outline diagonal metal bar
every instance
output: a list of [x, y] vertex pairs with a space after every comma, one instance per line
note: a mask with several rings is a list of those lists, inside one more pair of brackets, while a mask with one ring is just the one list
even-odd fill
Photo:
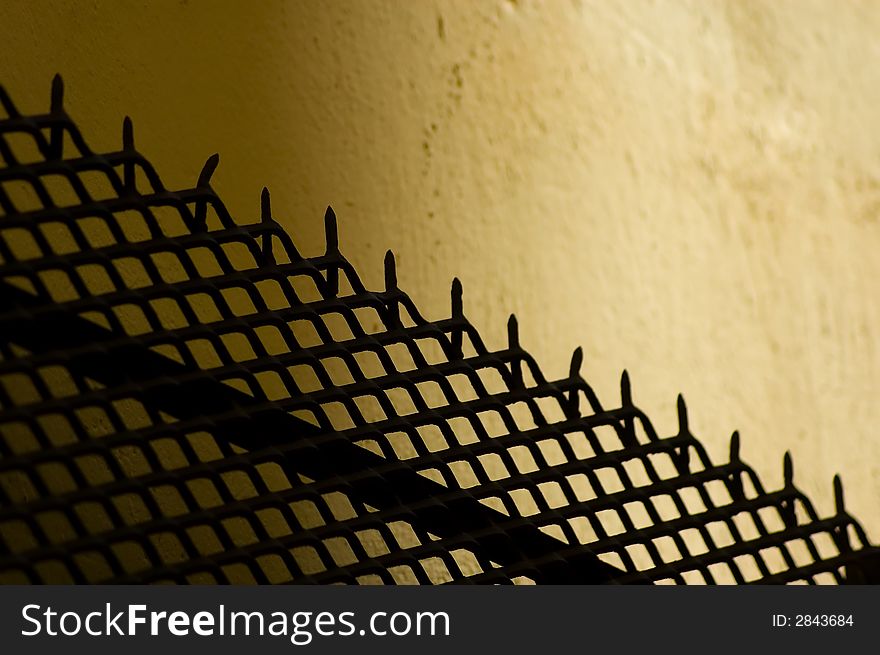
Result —
[[[384, 459], [336, 434], [327, 434], [316, 426], [278, 409], [250, 411], [259, 401], [212, 378], [209, 373], [197, 371], [67, 311], [60, 306], [6, 283], [0, 283], [0, 307], [4, 307], [6, 319], [0, 327], [5, 341], [19, 345], [33, 352], [81, 350], [68, 364], [70, 371], [108, 386], [162, 380], [168, 383], [145, 386], [141, 402], [183, 420], [200, 416], [226, 415], [214, 424], [213, 436], [245, 449], [263, 449], [300, 439], [304, 446], [294, 452], [278, 450], [280, 458], [287, 470], [318, 479], [343, 478], [358, 500], [380, 508], [395, 506], [417, 510], [410, 515], [424, 529], [439, 536], [468, 534], [479, 551], [490, 560], [505, 565], [532, 562], [541, 566], [528, 569], [537, 582], [595, 584], [612, 582], [623, 572], [605, 563], [583, 547], [560, 556], [566, 545], [525, 520], [516, 521], [490, 508], [462, 490], [451, 490], [421, 475], [403, 462]], [[29, 320], [29, 311], [40, 306], [42, 321]], [[309, 440], [320, 436], [320, 449], [309, 445]], [[89, 344], [98, 348], [82, 349]]]

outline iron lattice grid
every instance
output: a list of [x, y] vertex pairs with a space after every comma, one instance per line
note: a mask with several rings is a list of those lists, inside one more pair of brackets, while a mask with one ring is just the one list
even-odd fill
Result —
[[339, 250], [334, 213], [325, 214], [327, 249], [321, 257], [303, 257], [274, 218], [264, 189], [260, 223], [238, 224], [209, 185], [218, 157], [209, 158], [194, 189], [166, 190], [152, 166], [135, 148], [131, 121], [125, 120], [120, 152], [93, 153], [63, 108], [61, 79], [55, 78], [49, 114], [23, 116], [0, 87], [0, 295], [0, 582], [515, 583], [872, 582], [870, 564], [879, 552], [844, 507], [841, 481], [835, 477], [836, 514], [822, 519], [793, 482], [791, 458], [784, 458], [784, 488], [770, 493], [740, 458], [737, 434], [731, 438], [730, 462], [716, 466], [689, 430], [684, 402], [679, 398], [679, 433], [662, 439], [632, 401], [628, 377], [621, 378], [621, 406], [606, 410], [580, 374], [581, 350], [575, 351], [568, 378], [550, 382], [519, 343], [515, 318], [509, 320], [509, 347], [490, 353], [463, 313], [461, 284], [453, 281], [451, 318], [427, 322], [397, 285], [393, 255], [385, 257], [385, 291], [368, 291]]

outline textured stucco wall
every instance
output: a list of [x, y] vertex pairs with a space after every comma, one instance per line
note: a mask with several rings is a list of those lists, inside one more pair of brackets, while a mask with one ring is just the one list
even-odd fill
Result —
[[390, 247], [398, 254], [400, 282], [433, 319], [447, 314], [449, 281], [457, 274], [464, 283], [467, 312], [491, 343], [501, 344], [508, 313], [519, 314], [522, 340], [551, 375], [564, 375], [572, 348], [584, 345], [587, 377], [611, 405], [622, 368], [630, 369], [637, 400], [664, 434], [674, 430], [674, 394], [685, 393], [694, 431], [722, 461], [731, 430], [741, 429], [744, 456], [771, 485], [780, 483], [782, 452], [794, 451], [797, 481], [826, 514], [831, 511], [831, 475], [843, 472], [848, 505], [880, 539], [880, 437], [880, 356], [874, 337], [880, 329], [880, 124], [876, 113], [880, 102], [880, 2], [588, 2], [510, 0], [306, 2], [13, 2], [0, 9], [0, 81], [27, 110], [47, 106], [50, 76], [61, 71], [68, 85], [66, 104], [97, 148], [117, 145], [125, 113], [135, 120], [137, 142], [172, 186], [192, 184], [209, 153], [222, 153], [214, 184], [235, 214], [254, 221], [262, 185], [271, 187], [275, 212], [308, 254], [322, 250], [321, 214], [329, 202], [340, 216], [342, 246], [371, 286], [381, 288], [381, 254]]

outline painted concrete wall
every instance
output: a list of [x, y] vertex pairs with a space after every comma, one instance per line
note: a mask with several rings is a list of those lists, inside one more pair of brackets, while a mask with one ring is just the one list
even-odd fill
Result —
[[372, 287], [381, 288], [381, 257], [387, 247], [398, 253], [400, 282], [432, 319], [447, 315], [449, 282], [455, 274], [464, 282], [466, 311], [492, 344], [501, 345], [508, 313], [519, 314], [522, 340], [551, 375], [563, 376], [573, 347], [585, 346], [585, 374], [608, 404], [614, 404], [621, 369], [630, 370], [637, 400], [664, 434], [674, 431], [674, 394], [685, 393], [694, 431], [722, 461], [732, 429], [742, 430], [743, 455], [772, 487], [781, 483], [781, 458], [787, 448], [795, 453], [796, 481], [827, 514], [832, 510], [831, 477], [843, 472], [848, 505], [880, 540], [880, 436], [880, 348], [880, 259], [880, 66], [880, 3], [823, 1], [627, 2], [497, 0], [302, 2], [65, 2], [12, 0], [0, 9], [0, 80], [26, 110], [48, 107], [49, 80], [60, 71], [67, 82], [66, 104], [98, 149], [118, 145], [124, 114], [135, 120], [137, 142], [172, 186], [192, 185], [207, 155], [222, 154], [214, 185], [242, 220], [255, 220], [261, 186], [271, 187], [275, 212], [308, 254], [322, 251], [321, 215], [328, 202], [338, 210], [343, 248]]

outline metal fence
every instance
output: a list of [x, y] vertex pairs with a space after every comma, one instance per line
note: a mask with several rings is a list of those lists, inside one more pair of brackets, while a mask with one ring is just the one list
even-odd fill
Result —
[[171, 191], [135, 147], [131, 122], [125, 119], [119, 152], [93, 153], [63, 108], [61, 78], [54, 79], [49, 114], [23, 116], [0, 88], [0, 582], [349, 583], [561, 583], [876, 582], [877, 550], [844, 507], [842, 486], [835, 478], [836, 514], [822, 519], [793, 482], [791, 458], [785, 457], [782, 489], [768, 492], [740, 457], [737, 434], [731, 438], [729, 463], [715, 465], [689, 430], [684, 402], [679, 398], [679, 431], [662, 438], [632, 401], [628, 376], [621, 378], [621, 401], [606, 409], [580, 375], [581, 351], [574, 352], [568, 378], [549, 381], [519, 343], [516, 319], [509, 320], [509, 346], [491, 353], [464, 314], [461, 284], [452, 282], [450, 319], [428, 322], [397, 284], [393, 255], [385, 259], [385, 290], [367, 291], [339, 249], [335, 215], [326, 211], [326, 253], [305, 258], [275, 220], [265, 189], [259, 223], [235, 222], [210, 185], [218, 157], [210, 157], [192, 189]]

